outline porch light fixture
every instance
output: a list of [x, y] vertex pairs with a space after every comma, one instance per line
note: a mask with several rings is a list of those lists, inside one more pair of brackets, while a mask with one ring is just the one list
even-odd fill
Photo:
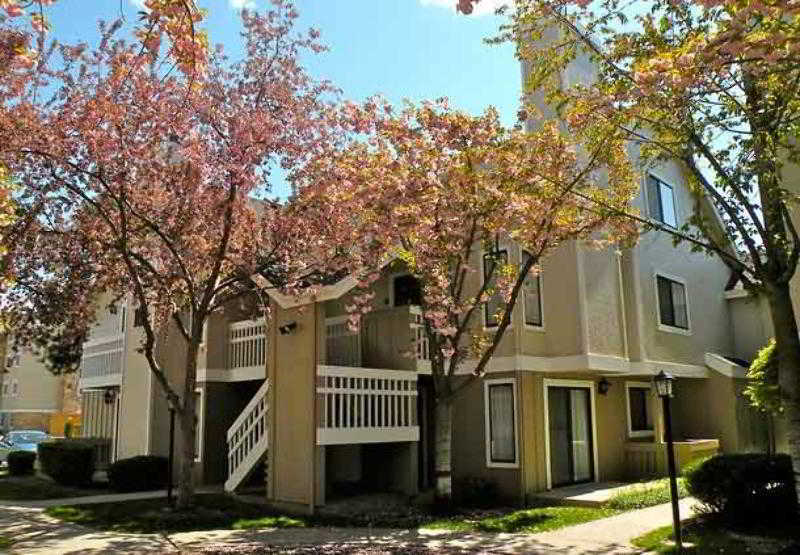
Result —
[[278, 327], [278, 329], [281, 335], [288, 335], [294, 332], [297, 327], [297, 322], [293, 321]]
[[612, 384], [604, 377], [598, 382], [598, 392], [603, 395], [607, 394]]
[[107, 389], [106, 389], [103, 396], [103, 400], [105, 404], [111, 404], [115, 401], [116, 397], [116, 390], [111, 388]]
[[673, 395], [673, 383], [674, 379], [672, 375], [662, 370], [654, 378], [654, 382], [658, 396], [664, 398], [671, 398]]
[[674, 449], [672, 429], [670, 400], [673, 395], [673, 383], [674, 379], [672, 375], [662, 370], [654, 378], [654, 383], [657, 393], [661, 397], [663, 405], [664, 429], [667, 446], [667, 457], [671, 498], [673, 521], [673, 534], [678, 551], [682, 552], [681, 526], [679, 511], [679, 504]]

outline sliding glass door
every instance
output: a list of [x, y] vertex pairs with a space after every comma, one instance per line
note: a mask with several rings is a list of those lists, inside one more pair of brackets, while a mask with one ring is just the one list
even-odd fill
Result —
[[547, 386], [548, 400], [549, 440], [551, 479], [552, 487], [591, 481], [594, 476], [591, 411], [591, 393], [589, 387], [569, 387]]

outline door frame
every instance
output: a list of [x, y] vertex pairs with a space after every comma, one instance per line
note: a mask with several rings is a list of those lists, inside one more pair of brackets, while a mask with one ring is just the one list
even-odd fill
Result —
[[545, 448], [546, 486], [548, 490], [552, 489], [552, 476], [550, 450], [549, 409], [549, 402], [548, 387], [579, 388], [589, 389], [590, 395], [591, 428], [592, 440], [592, 473], [594, 482], [599, 482], [598, 461], [597, 424], [596, 412], [595, 389], [595, 382], [591, 380], [549, 379], [543, 379], [543, 393]]

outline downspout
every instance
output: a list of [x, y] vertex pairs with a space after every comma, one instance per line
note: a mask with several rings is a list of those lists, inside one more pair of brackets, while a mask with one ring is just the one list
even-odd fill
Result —
[[624, 286], [624, 281], [622, 261], [622, 252], [618, 247], [615, 251], [617, 261], [618, 279], [619, 296], [620, 316], [621, 334], [623, 346], [623, 355], [626, 361], [630, 361], [629, 350], [628, 333], [626, 309], [626, 300]]

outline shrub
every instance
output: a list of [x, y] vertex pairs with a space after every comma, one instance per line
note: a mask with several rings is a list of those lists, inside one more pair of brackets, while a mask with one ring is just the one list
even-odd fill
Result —
[[464, 507], [487, 508], [500, 505], [502, 501], [500, 498], [499, 491], [496, 483], [481, 477], [467, 477], [460, 480], [456, 483], [454, 492], [459, 503]]
[[36, 458], [36, 454], [32, 452], [20, 450], [12, 451], [8, 454], [7, 461], [10, 475], [19, 476], [33, 474], [34, 470], [34, 463]]
[[73, 423], [69, 420], [65, 422], [64, 427], [64, 437], [68, 439], [72, 437], [73, 433]]
[[135, 457], [119, 460], [109, 466], [108, 471], [108, 478], [111, 489], [122, 492], [126, 492], [156, 490], [165, 487], [169, 470], [167, 458], [156, 456], [135, 456]]
[[90, 444], [74, 439], [63, 439], [43, 442], [38, 445], [39, 458], [42, 471], [59, 484], [69, 486], [83, 486], [91, 483], [94, 472], [94, 447]]
[[707, 511], [720, 516], [728, 523], [737, 526], [754, 526], [784, 522], [792, 519], [798, 514], [791, 460], [789, 455], [735, 454], [714, 456], [689, 469], [686, 476], [688, 491], [702, 503]]

